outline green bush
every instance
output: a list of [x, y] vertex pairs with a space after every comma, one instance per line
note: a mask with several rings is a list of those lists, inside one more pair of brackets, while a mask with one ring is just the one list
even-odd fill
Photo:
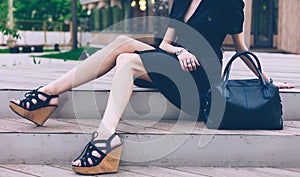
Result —
[[20, 36], [17, 31], [18, 30], [13, 29], [9, 29], [5, 24], [1, 24], [0, 27], [0, 31], [5, 35], [10, 35], [14, 38], [16, 39], [20, 38]]

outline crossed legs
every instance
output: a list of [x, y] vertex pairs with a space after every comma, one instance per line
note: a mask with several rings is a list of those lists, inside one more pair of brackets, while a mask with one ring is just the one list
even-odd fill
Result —
[[[82, 62], [64, 75], [54, 81], [39, 89], [39, 91], [50, 95], [58, 95], [80, 85], [102, 76], [116, 66], [116, 72], [113, 81], [112, 86], [104, 116], [98, 130], [98, 137], [95, 139], [106, 139], [112, 135], [115, 131], [121, 116], [127, 104], [132, 93], [134, 77], [135, 78], [139, 77], [150, 81], [139, 56], [133, 52], [137, 50], [141, 51], [155, 49], [151, 46], [125, 36], [120, 36], [111, 43]], [[111, 143], [112, 148], [115, 145], [120, 144], [120, 138], [114, 138]], [[49, 103], [53, 105], [58, 105], [58, 98], [52, 98]], [[81, 166], [79, 159], [72, 164], [77, 166]], [[42, 95], [38, 95], [41, 100], [46, 99]], [[96, 151], [94, 156], [101, 156]], [[18, 103], [19, 99], [14, 101]], [[33, 100], [34, 103], [37, 100]]]
[[[103, 142], [104, 139], [106, 143], [110, 143], [109, 148], [119, 148], [115, 150], [107, 152], [108, 145], [104, 146], [97, 146], [97, 149], [92, 150], [94, 145], [88, 144], [89, 148], [85, 150], [84, 158], [79, 158], [72, 162], [73, 170], [83, 174], [109, 172], [115, 171], [119, 160], [110, 156], [106, 158], [103, 154], [110, 153], [120, 153], [119, 145], [122, 145], [120, 138], [114, 135], [121, 116], [127, 104], [132, 93], [134, 79], [138, 77], [146, 80], [151, 81], [147, 74], [139, 55], [134, 53], [135, 50], [141, 51], [155, 49], [151, 46], [125, 36], [120, 36], [111, 43], [82, 62], [74, 68], [59, 78], [43, 87], [38, 90], [32, 91], [30, 97], [26, 97], [25, 101], [29, 99], [31, 100], [26, 102], [20, 110], [31, 115], [30, 109], [34, 105], [38, 105], [38, 101], [51, 105], [58, 105], [58, 95], [80, 85], [102, 76], [116, 66], [116, 70], [113, 81], [106, 109], [101, 123], [98, 129], [97, 135], [92, 142]], [[103, 171], [102, 167], [97, 166], [102, 166], [102, 159], [104, 163], [110, 163], [109, 159], [113, 160], [111, 165], [112, 169], [107, 169]], [[12, 110], [15, 107], [19, 109], [20, 100], [12, 100]], [[85, 167], [94, 165], [94, 162], [97, 162], [96, 166], [90, 167], [97, 171], [91, 171]], [[30, 118], [30, 120], [36, 123], [35, 118], [37, 117]], [[98, 150], [102, 148], [102, 152]], [[47, 119], [46, 115], [44, 120]]]
[[[139, 55], [132, 53], [137, 50], [148, 50], [155, 49], [149, 45], [125, 36], [120, 36], [114, 40], [114, 41], [104, 48], [94, 54], [64, 75], [56, 80], [41, 88], [40, 91], [50, 95], [60, 94], [71, 89], [97, 78], [105, 74], [115, 66], [116, 66], [116, 72], [113, 80], [112, 87], [102, 122], [99, 128], [100, 133], [102, 129], [106, 129], [110, 132], [114, 132], [121, 116], [128, 102], [132, 92], [134, 78], [140, 77], [146, 80], [150, 80], [144, 68]], [[53, 104], [57, 103], [59, 99], [52, 99]], [[106, 131], [98, 135], [109, 136], [104, 134]]]
[[133, 39], [126, 36], [119, 36], [112, 42], [104, 48], [100, 50], [82, 62], [77, 66], [61, 77], [45, 86], [40, 90], [46, 93], [53, 95], [59, 94], [97, 78], [105, 74], [109, 71], [116, 65], [116, 61], [119, 55], [125, 53], [132, 53], [137, 50], [141, 51], [144, 50], [149, 50], [154, 48], [149, 45]]

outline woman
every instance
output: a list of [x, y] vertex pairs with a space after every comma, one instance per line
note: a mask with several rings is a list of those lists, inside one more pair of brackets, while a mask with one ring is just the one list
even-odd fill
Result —
[[[18, 114], [40, 126], [45, 122], [58, 105], [59, 100], [58, 95], [71, 89], [103, 75], [116, 66], [116, 71], [104, 116], [98, 130], [93, 134], [93, 138], [78, 158], [71, 163], [74, 171], [81, 174], [96, 174], [117, 172], [122, 144], [119, 136], [115, 134], [116, 128], [133, 90], [134, 79], [138, 78], [150, 82], [155, 86], [173, 103], [180, 108], [181, 102], [178, 91], [171, 81], [167, 79], [162, 75], [149, 72], [150, 68], [154, 68], [161, 65], [164, 61], [164, 57], [169, 58], [176, 62], [177, 70], [171, 72], [182, 73], [187, 73], [192, 76], [196, 84], [200, 100], [203, 96], [209, 87], [208, 79], [202, 66], [198, 59], [193, 53], [197, 51], [197, 46], [187, 49], [179, 43], [186, 41], [181, 29], [175, 22], [170, 22], [164, 38], [159, 47], [157, 48], [130, 38], [125, 36], [120, 36], [104, 48], [88, 58], [73, 69], [61, 77], [45, 86], [32, 91], [26, 94], [26, 98], [22, 100], [11, 100], [10, 105], [11, 109]], [[222, 58], [221, 46], [226, 34], [231, 34], [235, 45], [236, 51], [248, 50], [244, 43], [243, 33], [244, 11], [243, 13], [244, 4], [243, 0], [175, 0], [169, 17], [184, 23], [193, 28], [202, 35], [206, 39], [213, 49], [220, 63]], [[292, 88], [293, 86], [287, 84], [277, 83], [278, 87], [283, 88]], [[201, 119], [201, 113], [204, 105], [200, 102], [200, 114], [196, 115]], [[151, 62], [153, 58], [159, 58], [158, 63]], [[270, 81], [267, 75], [263, 74], [266, 81]], [[251, 68], [253, 67], [245, 60], [246, 64]], [[177, 37], [177, 43], [173, 41]]]

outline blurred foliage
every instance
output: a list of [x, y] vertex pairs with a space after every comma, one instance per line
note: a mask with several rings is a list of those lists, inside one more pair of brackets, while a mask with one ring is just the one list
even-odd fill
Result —
[[[15, 19], [22, 20], [35, 20], [58, 21], [71, 20], [72, 16], [71, 0], [14, 0], [14, 9], [15, 7], [14, 15]], [[86, 16], [87, 13], [83, 10], [82, 9], [80, 3], [77, 3], [77, 15], [80, 16]]]
[[17, 31], [18, 30], [13, 29], [9, 29], [3, 22], [0, 26], [0, 32], [1, 32], [5, 35], [10, 35], [14, 38], [19, 39], [17, 38], [21, 38]]
[[8, 0], [0, 0], [0, 20], [2, 21], [6, 21], [8, 13]]
[[[72, 11], [71, 0], [13, 0], [13, 5], [14, 9], [13, 10], [14, 16], [15, 28], [19, 30], [43, 30], [43, 21], [47, 22], [47, 26], [46, 30], [51, 30], [57, 31], [61, 29], [64, 31], [69, 31], [69, 23], [72, 19]], [[8, 0], [0, 0], [0, 20], [1, 24], [4, 24], [8, 21]], [[84, 9], [83, 11], [81, 5], [78, 1], [77, 6], [77, 17], [87, 17], [87, 13]], [[14, 32], [8, 30], [5, 28], [4, 32]], [[3, 26], [1, 25], [1, 31]]]

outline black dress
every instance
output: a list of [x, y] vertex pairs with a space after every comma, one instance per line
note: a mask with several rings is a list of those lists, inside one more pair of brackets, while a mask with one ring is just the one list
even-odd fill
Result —
[[178, 45], [187, 49], [197, 57], [201, 64], [196, 71], [188, 72], [182, 71], [178, 60], [175, 54], [171, 54], [161, 49], [157, 48], [153, 50], [137, 51], [135, 53], [139, 54], [146, 70], [153, 83], [143, 84], [140, 80], [136, 80], [135, 84], [139, 86], [147, 85], [147, 87], [155, 87], [171, 102], [180, 109], [194, 116], [197, 116], [199, 120], [203, 120], [203, 111], [205, 103], [206, 95], [211, 83], [219, 79], [221, 70], [222, 56], [221, 46], [227, 34], [237, 34], [243, 32], [244, 12], [244, 4], [243, 0], [202, 0], [194, 13], [185, 24], [183, 20], [185, 14], [192, 0], [174, 0], [170, 16], [169, 27], [175, 29], [177, 42], [173, 45]]

